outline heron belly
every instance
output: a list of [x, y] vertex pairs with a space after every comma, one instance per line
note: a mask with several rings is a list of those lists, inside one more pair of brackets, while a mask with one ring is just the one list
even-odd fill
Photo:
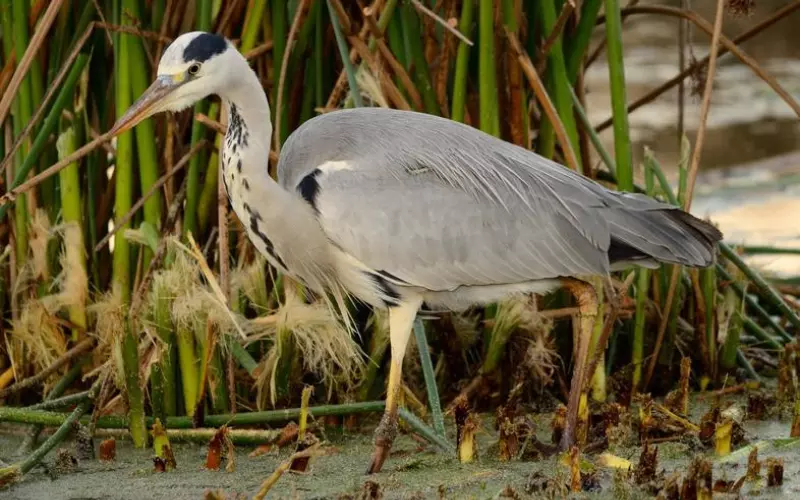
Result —
[[541, 295], [551, 292], [561, 285], [559, 279], [546, 279], [510, 284], [506, 284], [475, 286], [462, 286], [450, 291], [424, 291], [423, 297], [426, 304], [433, 308], [444, 308], [453, 311], [462, 311], [474, 306], [495, 303], [513, 295], [530, 293]]

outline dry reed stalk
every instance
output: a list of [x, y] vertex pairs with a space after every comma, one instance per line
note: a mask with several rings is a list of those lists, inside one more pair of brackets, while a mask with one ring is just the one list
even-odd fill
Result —
[[300, 26], [304, 22], [310, 8], [310, 4], [309, 0], [301, 0], [297, 6], [288, 37], [286, 48], [283, 54], [283, 58], [281, 62], [277, 94], [275, 116], [275, 125], [273, 133], [273, 143], [276, 150], [279, 154], [281, 145], [281, 135], [283, 100], [284, 87], [289, 59], [293, 49]]
[[512, 49], [517, 55], [517, 59], [537, 99], [553, 125], [556, 135], [564, 153], [569, 168], [577, 172], [580, 171], [578, 161], [566, 131], [550, 98], [529, 57], [523, 50], [515, 34], [506, 30], [506, 35], [510, 43]]
[[411, 108], [409, 104], [405, 99], [400, 91], [386, 72], [382, 70], [378, 61], [373, 57], [366, 44], [360, 39], [356, 37], [349, 37], [348, 39], [360, 56], [363, 61], [366, 62], [374, 76], [380, 83], [383, 92], [387, 94], [396, 108], [404, 110], [410, 110]]
[[[711, 102], [711, 97], [713, 90], [713, 80], [715, 75], [719, 44], [723, 38], [721, 34], [724, 10], [724, 0], [717, 0], [716, 16], [713, 31], [709, 57], [709, 68], [704, 91], [696, 141], [689, 170], [688, 192], [684, 200], [684, 209], [689, 210], [691, 203], [692, 194], [701, 156], [705, 135], [706, 124]], [[674, 266], [670, 278], [665, 306], [660, 323], [653, 352], [642, 387], [646, 389], [653, 374], [669, 318], [680, 272], [681, 266]]]
[[560, 13], [552, 30], [542, 45], [539, 56], [542, 66], [537, 68], [538, 73], [543, 73], [547, 62], [547, 57], [557, 39], [563, 32], [566, 26], [567, 21], [575, 10], [574, 0], [566, 0], [563, 5]]
[[[423, 105], [421, 96], [411, 77], [403, 66], [397, 59], [386, 44], [382, 34], [371, 10], [365, 14], [365, 21], [370, 31], [382, 58], [389, 66], [396, 77], [400, 80], [409, 96], [415, 109], [422, 109]], [[351, 38], [351, 44], [353, 39]]]
[[0, 123], [5, 122], [12, 103], [24, 79], [36, 56], [46, 39], [48, 33], [64, 1], [65, 0], [52, 0], [42, 18], [38, 24], [35, 32], [28, 45], [22, 58], [17, 65], [10, 82], [0, 101]]
[[208, 145], [208, 141], [204, 139], [197, 142], [179, 161], [173, 168], [169, 170], [156, 181], [148, 190], [131, 208], [127, 213], [122, 216], [112, 230], [107, 233], [101, 241], [97, 243], [94, 249], [95, 252], [100, 251], [116, 233], [121, 228], [134, 217], [136, 213], [145, 203], [151, 196], [158, 192], [166, 182], [187, 165], [191, 159], [199, 150]]
[[90, 337], [81, 341], [73, 347], [49, 366], [43, 370], [28, 378], [22, 380], [8, 387], [0, 392], [0, 399], [5, 399], [10, 395], [14, 394], [22, 390], [33, 386], [45, 380], [54, 373], [71, 361], [75, 359], [84, 353], [94, 348], [96, 341], [94, 338]]

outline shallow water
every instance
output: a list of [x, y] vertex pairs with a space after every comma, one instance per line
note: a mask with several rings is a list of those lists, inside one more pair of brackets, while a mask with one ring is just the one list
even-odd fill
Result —
[[[796, 222], [800, 214], [800, 119], [764, 82], [731, 54], [719, 58], [704, 144], [692, 208], [693, 213], [718, 223], [729, 243], [800, 248], [800, 231]], [[626, 19], [624, 35], [627, 94], [630, 103], [679, 73], [678, 31], [676, 19], [642, 15]], [[652, 150], [674, 186], [677, 182], [677, 170], [680, 154], [677, 132], [678, 114], [678, 94], [677, 87], [629, 115], [636, 173], [641, 182], [641, 162], [645, 145]], [[744, 44], [742, 49], [752, 57], [796, 99], [800, 98], [800, 10]], [[592, 123], [597, 125], [611, 116], [607, 64], [602, 54], [586, 73], [587, 105]], [[755, 1], [756, 9], [751, 17], [724, 16], [723, 33], [732, 38], [756, 24], [789, 2], [784, 0]], [[779, 256], [771, 255], [747, 259], [766, 272], [786, 276], [800, 276], [800, 256]], [[693, 83], [686, 79], [687, 91], [684, 109], [686, 135], [694, 144], [702, 98], [689, 94]], [[708, 53], [709, 37], [695, 29], [692, 38], [692, 50], [698, 60]], [[691, 7], [709, 20], [713, 20], [715, 2], [691, 2]], [[610, 127], [602, 132], [601, 139], [607, 150], [613, 154], [613, 133]], [[653, 1], [644, 3], [679, 5], [678, 1]], [[599, 29], [593, 44], [604, 34]]]

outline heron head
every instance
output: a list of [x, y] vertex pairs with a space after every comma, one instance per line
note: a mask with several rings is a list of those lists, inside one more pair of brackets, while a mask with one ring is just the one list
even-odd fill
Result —
[[116, 135], [128, 130], [146, 118], [163, 111], [180, 111], [202, 99], [223, 89], [231, 75], [231, 68], [244, 59], [235, 47], [227, 40], [221, 36], [205, 32], [190, 32], [181, 35], [168, 46], [160, 60], [156, 79], [149, 87], [113, 126], [111, 132]]

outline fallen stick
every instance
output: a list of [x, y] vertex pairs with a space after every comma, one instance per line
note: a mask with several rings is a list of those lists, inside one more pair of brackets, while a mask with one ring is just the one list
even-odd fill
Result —
[[4, 399], [11, 395], [45, 380], [59, 369], [81, 354], [92, 349], [96, 342], [94, 338], [90, 337], [80, 342], [55, 361], [54, 363], [40, 372], [28, 378], [24, 379], [0, 392], [0, 400]]
[[73, 424], [78, 421], [91, 407], [95, 396], [100, 385], [95, 382], [87, 398], [79, 404], [77, 408], [63, 421], [57, 431], [52, 435], [37, 449], [21, 462], [0, 469], [0, 487], [18, 481], [25, 474], [31, 470], [53, 449], [64, 440], [73, 428]]

